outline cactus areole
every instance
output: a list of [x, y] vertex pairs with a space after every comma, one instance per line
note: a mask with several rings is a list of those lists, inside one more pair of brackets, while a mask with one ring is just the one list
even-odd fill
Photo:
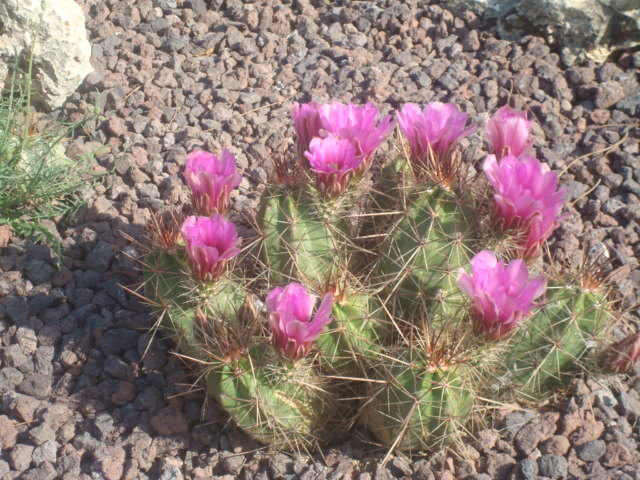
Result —
[[640, 355], [640, 338], [637, 333], [615, 344], [610, 337], [613, 303], [607, 288], [589, 268], [562, 271], [542, 258], [543, 247], [561, 218], [563, 190], [558, 188], [558, 175], [531, 154], [531, 124], [526, 115], [503, 106], [485, 127], [491, 148], [483, 165], [487, 179], [471, 174], [474, 167], [461, 160], [459, 142], [477, 128], [456, 105], [435, 102], [424, 106], [407, 104], [397, 114], [401, 144], [383, 145], [396, 125], [392, 115], [382, 116], [375, 105], [295, 103], [291, 112], [299, 143], [295, 155], [277, 160], [272, 182], [265, 186], [252, 230], [239, 228], [227, 218], [233, 214], [232, 191], [242, 179], [234, 157], [227, 149], [218, 156], [201, 150], [189, 154], [185, 176], [192, 193], [191, 216], [156, 216], [149, 228], [150, 246], [144, 262], [144, 293], [158, 318], [156, 327], [175, 342], [178, 353], [192, 360], [209, 394], [247, 434], [276, 449], [309, 451], [360, 430], [359, 437], [390, 450], [438, 450], [474, 427], [473, 418], [498, 401], [546, 402], [577, 375], [608, 366], [615, 372], [628, 372]]

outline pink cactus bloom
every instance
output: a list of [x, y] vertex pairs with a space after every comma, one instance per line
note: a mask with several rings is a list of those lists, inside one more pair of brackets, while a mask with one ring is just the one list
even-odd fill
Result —
[[395, 125], [391, 115], [384, 116], [376, 128], [376, 123], [379, 113], [377, 107], [371, 102], [364, 105], [346, 104], [336, 103], [320, 106], [320, 117], [322, 128], [332, 136], [349, 139], [353, 142], [357, 150], [358, 155], [363, 155], [363, 166], [364, 170], [368, 169], [373, 153], [392, 131]]
[[529, 140], [532, 122], [527, 119], [527, 115], [525, 111], [516, 111], [508, 107], [502, 107], [497, 111], [495, 116], [488, 121], [486, 125], [486, 133], [492, 146], [493, 152], [499, 160], [510, 154], [517, 157], [525, 153], [534, 142]]
[[358, 156], [362, 156], [362, 161], [358, 168], [357, 174], [363, 173], [369, 168], [373, 154], [378, 147], [388, 136], [395, 126], [391, 115], [386, 116], [376, 125], [379, 114], [377, 107], [371, 102], [364, 105], [344, 104], [337, 102], [320, 106], [318, 103], [313, 102], [308, 104], [294, 104], [292, 115], [298, 135], [299, 152], [309, 151], [313, 137], [336, 137], [340, 139], [347, 139], [353, 143]]
[[241, 251], [238, 247], [240, 240], [237, 235], [235, 225], [217, 213], [210, 217], [200, 217], [190, 216], [184, 222], [181, 228], [181, 232], [186, 244], [186, 248], [192, 273], [197, 278], [204, 281], [212, 281], [220, 277], [224, 271], [227, 260], [237, 255]]
[[494, 189], [495, 214], [501, 221], [504, 229], [516, 229], [522, 232], [522, 257], [527, 258], [535, 258], [540, 252], [543, 244], [548, 239], [563, 217], [558, 216], [563, 204], [564, 189], [558, 189], [558, 174], [550, 171], [549, 167], [530, 155], [519, 156], [507, 155], [499, 163], [495, 155], [488, 155], [482, 168]]
[[228, 150], [224, 149], [221, 158], [204, 151], [196, 150], [188, 155], [184, 176], [192, 193], [194, 208], [198, 215], [209, 216], [215, 213], [225, 214], [229, 207], [229, 192], [238, 186], [241, 180], [241, 175], [237, 170], [235, 158]]
[[351, 178], [363, 161], [363, 155], [358, 156], [355, 148], [351, 141], [334, 137], [321, 138], [315, 137], [310, 144], [310, 151], [304, 152], [309, 162], [312, 170], [316, 173], [318, 191], [325, 197], [333, 197], [339, 195], [345, 191]]
[[311, 142], [314, 137], [319, 137], [322, 126], [320, 119], [320, 105], [315, 102], [304, 104], [300, 104], [296, 102], [293, 106], [291, 114], [298, 137], [298, 142], [300, 155], [309, 148]]
[[470, 276], [461, 268], [456, 279], [460, 287], [473, 301], [473, 307], [477, 330], [486, 334], [495, 339], [503, 337], [511, 333], [529, 314], [534, 305], [533, 300], [543, 294], [546, 288], [546, 279], [544, 275], [539, 276], [529, 282], [529, 275], [525, 262], [521, 259], [512, 260], [505, 268], [504, 261], [498, 261], [493, 253], [485, 250], [478, 253], [471, 261], [472, 274]]
[[451, 103], [431, 102], [421, 110], [418, 105], [411, 103], [405, 104], [401, 111], [397, 113], [399, 127], [403, 135], [409, 143], [411, 160], [418, 163], [425, 163], [425, 159], [428, 155], [432, 155], [443, 161], [451, 151], [456, 142], [473, 132], [477, 126], [465, 127], [468, 118], [467, 114], [460, 111], [457, 105]]
[[637, 333], [629, 336], [621, 341], [610, 347], [607, 353], [608, 368], [615, 373], [629, 373], [633, 368], [635, 364], [640, 358], [640, 333]]
[[307, 293], [305, 287], [297, 283], [292, 283], [284, 287], [276, 287], [267, 295], [266, 304], [270, 312], [269, 323], [272, 329], [274, 346], [284, 355], [292, 359], [296, 359], [305, 356], [311, 348], [313, 343], [320, 335], [324, 327], [332, 322], [331, 313], [333, 302], [333, 294], [327, 293], [324, 297], [312, 320], [311, 315], [316, 301], [316, 297]]

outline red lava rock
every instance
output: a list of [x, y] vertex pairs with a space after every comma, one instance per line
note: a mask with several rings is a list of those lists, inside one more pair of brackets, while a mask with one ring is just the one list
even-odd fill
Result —
[[605, 453], [601, 460], [602, 464], [607, 467], [613, 468], [620, 467], [631, 464], [633, 456], [628, 448], [620, 443], [613, 442], [607, 444]]
[[493, 480], [499, 480], [508, 478], [516, 464], [516, 460], [507, 454], [499, 453], [489, 455], [486, 459], [486, 472]]
[[112, 135], [117, 136], [121, 136], [127, 133], [127, 128], [123, 119], [119, 117], [114, 116], [107, 119], [107, 129]]
[[180, 411], [174, 407], [170, 406], [163, 409], [150, 419], [151, 425], [159, 434], [169, 436], [180, 434], [186, 432], [188, 429], [188, 423]]
[[525, 456], [527, 456], [537, 447], [539, 443], [548, 439], [555, 431], [558, 414], [556, 413], [555, 415], [551, 414], [552, 415], [547, 414], [541, 421], [527, 424], [519, 430], [515, 437], [515, 446], [519, 453]]
[[499, 435], [498, 433], [492, 430], [483, 430], [478, 433], [477, 446], [481, 453], [488, 454], [495, 445]]
[[95, 461], [92, 468], [101, 473], [106, 480], [121, 480], [125, 458], [125, 451], [121, 446], [115, 445], [117, 446], [101, 446], [96, 449], [94, 453]]
[[624, 90], [618, 82], [614, 81], [607, 81], [599, 84], [596, 92], [595, 103], [596, 107], [603, 109], [608, 108], [624, 98], [625, 94]]
[[12, 421], [5, 414], [0, 417], [0, 450], [9, 450], [13, 448], [16, 443], [17, 431]]
[[604, 109], [596, 109], [591, 112], [590, 117], [593, 123], [598, 124], [605, 124], [609, 120], [611, 116], [611, 111]]
[[567, 437], [563, 435], [554, 435], [542, 444], [541, 451], [546, 454], [551, 454], [560, 456], [564, 456], [567, 452], [571, 446], [569, 441]]

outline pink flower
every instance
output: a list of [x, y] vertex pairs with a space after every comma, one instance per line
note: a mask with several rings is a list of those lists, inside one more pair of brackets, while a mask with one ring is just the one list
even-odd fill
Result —
[[444, 160], [457, 141], [475, 131], [475, 125], [465, 128], [468, 116], [459, 110], [457, 105], [449, 103], [431, 102], [421, 111], [418, 105], [411, 103], [405, 104], [401, 111], [397, 113], [399, 128], [410, 145], [411, 161], [425, 164], [427, 156], [432, 155], [440, 160]]
[[305, 287], [297, 283], [291, 283], [283, 288], [279, 287], [274, 288], [268, 295], [266, 299], [266, 305], [270, 312], [269, 323], [272, 329], [274, 345], [281, 353], [293, 359], [300, 358], [308, 353], [313, 343], [320, 335], [324, 327], [332, 322], [331, 313], [334, 298], [330, 292], [325, 295], [312, 320], [311, 315], [316, 301], [316, 297], [307, 293]]
[[192, 272], [196, 278], [206, 281], [211, 281], [217, 279], [223, 273], [227, 260], [241, 252], [238, 246], [240, 242], [234, 224], [217, 213], [211, 217], [200, 217], [190, 216], [184, 222], [181, 228], [181, 232], [186, 244], [186, 249], [189, 257], [189, 261]]
[[192, 152], [188, 156], [184, 175], [193, 197], [194, 208], [199, 215], [209, 216], [215, 213], [223, 214], [229, 209], [229, 194], [231, 190], [238, 186], [241, 180], [241, 175], [237, 170], [235, 157], [225, 148], [220, 159], [213, 154], [199, 150]]
[[456, 280], [463, 291], [472, 298], [477, 329], [494, 338], [500, 338], [510, 333], [530, 312], [533, 306], [532, 301], [543, 294], [546, 288], [546, 277], [542, 275], [530, 281], [526, 265], [522, 259], [514, 259], [505, 267], [504, 261], [498, 261], [493, 253], [485, 250], [478, 253], [471, 261], [472, 274], [470, 276], [461, 268]]
[[558, 178], [557, 173], [550, 171], [549, 167], [530, 155], [518, 157], [508, 155], [499, 163], [494, 155], [488, 155], [484, 163], [483, 169], [494, 190], [496, 216], [500, 218], [505, 229], [519, 229], [522, 233], [523, 258], [533, 258], [539, 254], [543, 244], [550, 236], [562, 218], [559, 214], [563, 203], [564, 189], [558, 190]]
[[497, 111], [496, 115], [487, 122], [486, 127], [486, 133], [492, 146], [494, 153], [499, 161], [505, 156], [510, 154], [518, 157], [528, 150], [534, 142], [528, 140], [531, 129], [531, 121], [527, 120], [527, 115], [525, 111], [516, 111], [508, 107], [502, 107]]
[[395, 126], [391, 115], [385, 116], [376, 128], [376, 123], [379, 113], [377, 107], [371, 102], [361, 106], [353, 104], [344, 105], [337, 102], [320, 107], [320, 119], [323, 129], [332, 136], [351, 140], [356, 148], [358, 155], [363, 155], [363, 164], [362, 171], [366, 171], [370, 164], [370, 160], [374, 152], [392, 131]]
[[318, 103], [313, 102], [305, 105], [294, 104], [292, 115], [298, 135], [299, 148], [301, 152], [309, 150], [313, 137], [347, 139], [353, 144], [358, 156], [362, 156], [362, 161], [358, 169], [358, 174], [363, 173], [369, 168], [373, 153], [392, 131], [395, 125], [390, 114], [386, 116], [376, 125], [379, 114], [377, 107], [371, 102], [364, 105], [344, 104], [337, 102], [320, 106]]
[[316, 174], [318, 190], [323, 196], [332, 197], [339, 195], [344, 192], [348, 185], [350, 179], [363, 160], [363, 156], [357, 156], [356, 147], [347, 139], [339, 139], [335, 137], [319, 138], [315, 137], [310, 144], [310, 151], [304, 153], [309, 161], [311, 168]]
[[320, 104], [313, 102], [306, 104], [300, 104], [296, 102], [293, 106], [291, 113], [298, 136], [298, 142], [300, 154], [308, 149], [312, 139], [320, 136], [320, 131], [322, 127], [320, 119]]
[[615, 373], [627, 373], [631, 371], [634, 365], [640, 357], [640, 333], [636, 333], [611, 346], [607, 352], [608, 368]]

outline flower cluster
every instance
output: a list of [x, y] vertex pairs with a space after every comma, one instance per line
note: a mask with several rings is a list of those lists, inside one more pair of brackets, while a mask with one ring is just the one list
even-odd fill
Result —
[[362, 106], [351, 104], [334, 103], [322, 105], [313, 102], [306, 104], [294, 104], [292, 115], [298, 138], [298, 146], [300, 154], [309, 160], [312, 170], [317, 174], [316, 178], [319, 192], [325, 197], [334, 197], [344, 192], [351, 178], [355, 175], [360, 175], [367, 171], [371, 164], [373, 153], [395, 127], [390, 114], [385, 117], [376, 125], [379, 114], [378, 109], [371, 103]]
[[503, 229], [519, 231], [520, 236], [521, 256], [525, 258], [536, 258], [540, 253], [543, 245], [553, 232], [561, 218], [560, 213], [563, 203], [564, 189], [558, 189], [558, 173], [551, 172], [548, 166], [526, 152], [533, 143], [529, 138], [531, 123], [526, 117], [526, 112], [518, 112], [503, 106], [487, 124], [487, 134], [491, 142], [494, 154], [487, 156], [483, 166], [484, 172], [494, 189], [495, 211], [496, 216]]
[[229, 193], [241, 182], [241, 175], [237, 170], [235, 158], [226, 148], [220, 158], [210, 153], [197, 150], [188, 155], [184, 176], [192, 194], [193, 207], [198, 216], [190, 216], [184, 222], [181, 229], [189, 259], [190, 268], [194, 276], [201, 281], [213, 281], [222, 275], [228, 260], [240, 252], [238, 246], [241, 240], [237, 236], [235, 225], [221, 216], [229, 209]]
[[269, 323], [272, 330], [274, 346], [284, 355], [292, 359], [296, 359], [305, 356], [309, 351], [313, 343], [320, 335], [324, 327], [332, 322], [331, 313], [334, 298], [330, 292], [325, 295], [313, 318], [310, 317], [316, 302], [316, 297], [308, 293], [304, 286], [297, 283], [291, 283], [284, 287], [276, 287], [267, 295], [266, 304], [269, 311]]
[[534, 300], [544, 293], [546, 286], [546, 279], [543, 274], [530, 281], [527, 268], [523, 260], [515, 259], [505, 266], [504, 261], [498, 261], [493, 253], [485, 250], [478, 253], [471, 261], [471, 276], [461, 269], [458, 275], [457, 280], [460, 287], [472, 299], [477, 329], [493, 338], [499, 338], [507, 335], [513, 331], [531, 311]]

